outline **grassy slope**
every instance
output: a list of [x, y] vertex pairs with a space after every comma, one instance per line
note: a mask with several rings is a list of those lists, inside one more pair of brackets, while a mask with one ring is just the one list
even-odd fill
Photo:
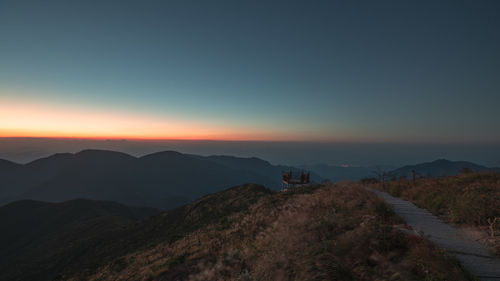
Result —
[[[445, 218], [451, 222], [461, 225], [473, 226], [485, 228], [488, 224], [488, 218], [500, 217], [500, 174], [496, 173], [467, 173], [457, 176], [447, 177], [439, 179], [417, 179], [415, 182], [404, 179], [375, 184], [374, 187], [391, 194], [412, 201], [417, 205]], [[497, 250], [500, 254], [500, 245], [497, 245]], [[498, 222], [496, 228], [500, 228]]]
[[119, 257], [98, 269], [91, 277], [81, 272], [73, 275], [73, 280], [85, 279], [100, 280], [341, 280], [468, 280], [455, 262], [424, 239], [399, 232], [392, 226], [401, 222], [383, 203], [372, 194], [353, 184], [302, 188], [286, 193], [270, 193], [258, 186], [245, 186], [207, 196], [177, 212], [178, 235]]
[[487, 218], [496, 217], [500, 217], [500, 174], [494, 173], [472, 173], [438, 179], [419, 179], [414, 182], [405, 179], [394, 181], [390, 181], [383, 184], [377, 184], [376, 187], [395, 196], [401, 197], [414, 202], [418, 205], [428, 209], [432, 212], [440, 215], [449, 214], [451, 221], [458, 224], [477, 225], [487, 225]]
[[[124, 210], [119, 212], [101, 212], [101, 208], [96, 208], [75, 203], [95, 202], [87, 200], [76, 200], [58, 204], [29, 201], [22, 201], [6, 206], [8, 210], [0, 213], [4, 225], [12, 226], [12, 231], [3, 232], [0, 236], [2, 242], [16, 241], [17, 233], [28, 235], [16, 244], [17, 251], [8, 251], [9, 255], [0, 256], [0, 280], [65, 280], [70, 276], [79, 276], [84, 279], [99, 266], [111, 262], [121, 255], [150, 248], [160, 243], [171, 243], [200, 228], [222, 220], [230, 214], [246, 209], [260, 197], [272, 193], [263, 186], [250, 184], [205, 196], [188, 205], [138, 221], [128, 219], [131, 207], [123, 206]], [[97, 202], [99, 204], [120, 205], [112, 202]], [[28, 208], [22, 204], [36, 205], [35, 208]], [[9, 249], [1, 248], [0, 254]], [[125, 212], [126, 216], [121, 215]]]

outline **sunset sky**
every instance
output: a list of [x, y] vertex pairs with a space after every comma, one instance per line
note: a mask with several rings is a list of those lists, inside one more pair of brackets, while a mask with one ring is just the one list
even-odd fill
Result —
[[406, 142], [475, 143], [500, 142], [500, 1], [161, 1], [34, 1], [0, 0], [0, 137], [78, 137], [99, 138], [241, 140], [345, 142]]

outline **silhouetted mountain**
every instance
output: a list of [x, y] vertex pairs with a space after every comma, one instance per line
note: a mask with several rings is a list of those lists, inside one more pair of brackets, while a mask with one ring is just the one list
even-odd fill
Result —
[[[219, 164], [234, 168], [235, 169], [246, 171], [250, 171], [261, 176], [275, 179], [276, 175], [280, 175], [282, 172], [291, 170], [294, 171], [308, 170], [289, 166], [279, 165], [272, 165], [267, 161], [254, 157], [248, 158], [244, 158], [229, 156], [210, 156], [204, 158], [213, 161]], [[320, 182], [324, 180], [324, 178], [314, 171], [310, 171], [311, 173], [310, 177], [311, 181], [316, 182]]]
[[14, 169], [22, 165], [6, 160], [0, 159], [0, 173]]
[[222, 156], [205, 157], [169, 151], [156, 153], [137, 158], [123, 153], [99, 150], [85, 150], [75, 154], [66, 153], [53, 155], [3, 172], [0, 181], [0, 203], [29, 199], [52, 202], [60, 202], [77, 198], [84, 198], [96, 200], [109, 200], [133, 206], [146, 206], [167, 209], [181, 205], [202, 195], [245, 183], [258, 183], [277, 189], [280, 185], [280, 170], [289, 167], [274, 166], [265, 161], [255, 158], [242, 158]]
[[398, 177], [405, 176], [411, 178], [413, 174], [413, 171], [415, 171], [416, 175], [420, 177], [437, 177], [452, 176], [460, 174], [463, 170], [468, 170], [472, 172], [481, 172], [492, 171], [496, 172], [500, 170], [499, 168], [490, 168], [465, 161], [451, 161], [443, 159], [439, 159], [432, 162], [428, 162], [414, 165], [408, 165], [392, 171], [390, 174]]

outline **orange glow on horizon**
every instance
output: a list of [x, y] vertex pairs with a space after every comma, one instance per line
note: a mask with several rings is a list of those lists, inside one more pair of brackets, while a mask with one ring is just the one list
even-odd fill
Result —
[[190, 122], [174, 120], [158, 120], [119, 113], [85, 112], [79, 109], [68, 110], [50, 107], [42, 107], [34, 105], [20, 105], [2, 103], [0, 107], [0, 137], [45, 137], [68, 138], [132, 138], [165, 139], [175, 138], [190, 139], [231, 137], [225, 129], [207, 125], [195, 124]]
[[2, 101], [0, 105], [0, 137], [27, 137], [60, 138], [112, 139], [165, 140], [169, 139], [182, 140], [216, 140], [239, 141], [272, 141], [291, 140], [295, 138], [288, 132], [277, 130], [232, 126], [207, 122], [197, 122], [182, 120], [174, 118], [155, 118], [140, 116], [128, 113], [116, 112], [111, 113], [88, 110], [84, 110], [80, 108], [64, 108], [23, 102], [22, 104]]

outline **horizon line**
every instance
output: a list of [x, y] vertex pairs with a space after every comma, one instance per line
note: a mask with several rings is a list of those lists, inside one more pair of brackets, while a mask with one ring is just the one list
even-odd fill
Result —
[[419, 144], [423, 145], [428, 144], [476, 144], [500, 144], [500, 140], [465, 140], [461, 141], [457, 140], [416, 140], [412, 141], [402, 140], [361, 139], [357, 140], [349, 139], [316, 140], [272, 139], [222, 139], [200, 138], [165, 138], [118, 137], [106, 137], [60, 136], [0, 136], [0, 140], [5, 139], [20, 139], [71, 140], [107, 141], [120, 141], [143, 142], [170, 142], [174, 141], [183, 142], [233, 142], [278, 143], [304, 143], [343, 144], [409, 144]]

